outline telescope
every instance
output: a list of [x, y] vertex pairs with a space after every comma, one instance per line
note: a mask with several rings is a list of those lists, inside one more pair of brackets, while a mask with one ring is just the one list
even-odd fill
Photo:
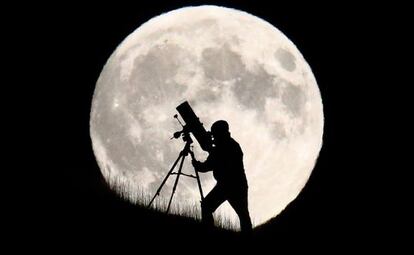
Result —
[[213, 144], [210, 132], [207, 132], [197, 116], [187, 101], [183, 102], [183, 103], [176, 107], [177, 110], [180, 114], [183, 120], [185, 121], [185, 126], [180, 122], [177, 115], [173, 116], [176, 118], [183, 128], [181, 131], [175, 132], [173, 137], [177, 139], [181, 136], [183, 136], [184, 140], [187, 139], [189, 133], [192, 133], [202, 149], [207, 152], [210, 152]]
[[[199, 175], [196, 170], [194, 175], [187, 174], [182, 172], [183, 164], [186, 157], [187, 157], [189, 153], [194, 161], [194, 155], [190, 148], [193, 141], [190, 136], [191, 132], [200, 145], [203, 150], [209, 152], [213, 146], [212, 139], [210, 133], [206, 131], [199, 119], [196, 115], [187, 101], [176, 107], [182, 118], [186, 122], [183, 126], [176, 113], [174, 116], [180, 124], [183, 130], [175, 132], [172, 138], [178, 139], [181, 136], [186, 143], [184, 147], [176, 160], [173, 164], [166, 176], [161, 183], [155, 194], [151, 200], [148, 206], [149, 208], [151, 206], [155, 198], [159, 195], [161, 190], [165, 184], [168, 178], [172, 175], [177, 175], [175, 180], [170, 198], [167, 209], [167, 213], [169, 212], [172, 200], [175, 193], [179, 178], [181, 175], [194, 178], [198, 181], [197, 182], [200, 194], [201, 202], [204, 198]], [[175, 168], [180, 161], [179, 167], [177, 172], [173, 172]]]

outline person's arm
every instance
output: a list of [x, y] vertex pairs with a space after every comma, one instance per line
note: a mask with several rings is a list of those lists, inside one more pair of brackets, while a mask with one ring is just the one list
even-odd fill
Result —
[[212, 170], [212, 166], [213, 158], [210, 154], [206, 160], [205, 162], [201, 162], [196, 160], [194, 156], [193, 154], [192, 164], [196, 171], [201, 172], [207, 172]]

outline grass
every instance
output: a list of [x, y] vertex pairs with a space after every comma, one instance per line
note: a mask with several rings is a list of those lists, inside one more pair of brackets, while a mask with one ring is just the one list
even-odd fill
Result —
[[48, 234], [44, 240], [48, 245], [57, 242], [64, 243], [68, 247], [78, 244], [86, 243], [98, 247], [114, 246], [118, 248], [125, 247], [132, 249], [136, 252], [149, 248], [159, 253], [160, 249], [166, 251], [190, 251], [195, 252], [212, 250], [217, 253], [223, 247], [233, 248], [238, 246], [244, 252], [246, 246], [254, 247], [254, 254], [263, 254], [257, 251], [258, 247], [293, 247], [298, 240], [305, 241], [311, 238], [319, 240], [323, 237], [335, 237], [328, 232], [322, 236], [314, 233], [315, 229], [320, 229], [319, 225], [323, 219], [315, 214], [308, 214], [302, 217], [304, 211], [309, 213], [309, 209], [303, 209], [306, 203], [297, 204], [300, 198], [293, 202], [277, 220], [273, 219], [266, 223], [255, 227], [251, 236], [246, 240], [232, 221], [219, 215], [215, 215], [216, 228], [206, 228], [200, 221], [200, 204], [180, 204], [173, 200], [171, 214], [166, 214], [167, 201], [160, 198], [156, 199], [153, 207], [148, 209], [147, 205], [154, 194], [148, 194], [131, 183], [126, 182], [121, 178], [105, 178], [111, 182], [106, 182], [98, 168], [95, 168], [100, 177], [75, 189], [67, 189], [64, 185], [61, 191], [55, 191], [56, 196], [50, 196], [46, 212], [36, 215], [36, 220], [39, 224], [34, 227], [29, 227], [39, 235], [41, 231]]
[[[110, 176], [107, 178], [109, 187], [117, 193], [120, 198], [131, 203], [136, 206], [150, 210], [157, 213], [166, 213], [169, 200], [159, 196], [155, 198], [150, 208], [147, 208], [154, 194], [150, 194], [136, 185], [136, 184], [125, 178], [125, 179], [119, 176]], [[201, 223], [201, 208], [199, 202], [176, 203], [178, 202], [173, 200], [169, 212], [169, 214], [190, 219], [196, 221], [197, 223]], [[239, 232], [239, 225], [233, 220], [221, 214], [214, 213], [214, 219], [216, 228], [234, 232]]]

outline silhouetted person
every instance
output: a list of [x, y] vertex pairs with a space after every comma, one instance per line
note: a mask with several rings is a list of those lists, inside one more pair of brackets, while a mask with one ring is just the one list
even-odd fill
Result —
[[202, 210], [202, 221], [209, 225], [214, 225], [213, 213], [221, 204], [227, 200], [239, 217], [241, 229], [243, 233], [250, 233], [252, 229], [252, 225], [248, 209], [248, 186], [243, 163], [243, 153], [240, 146], [230, 135], [228, 123], [222, 119], [214, 123], [211, 128], [211, 132], [215, 146], [211, 150], [208, 157], [205, 162], [200, 162], [196, 160], [192, 161], [195, 170], [199, 172], [207, 172], [212, 170], [217, 183], [216, 185], [204, 199], [201, 204]]

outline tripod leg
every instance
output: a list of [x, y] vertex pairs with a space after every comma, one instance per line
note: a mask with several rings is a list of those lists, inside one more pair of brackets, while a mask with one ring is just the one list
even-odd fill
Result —
[[155, 199], [159, 194], [161, 190], [168, 178], [170, 176], [178, 162], [179, 162], [180, 158], [184, 158], [184, 157], [181, 152], [180, 154], [174, 163], [166, 176], [160, 185], [155, 194], [151, 200], [148, 206], [148, 208], [150, 207]]
[[203, 193], [200, 179], [199, 174], [197, 170], [195, 170], [195, 173], [197, 181], [200, 194], [201, 198], [201, 202], [204, 198], [204, 197]]
[[169, 211], [170, 207], [173, 197], [175, 193], [178, 182], [182, 169], [185, 157], [187, 156], [185, 155], [183, 155], [181, 160], [179, 168], [175, 182], [173, 188], [172, 192], [168, 205], [167, 210], [167, 214]]

